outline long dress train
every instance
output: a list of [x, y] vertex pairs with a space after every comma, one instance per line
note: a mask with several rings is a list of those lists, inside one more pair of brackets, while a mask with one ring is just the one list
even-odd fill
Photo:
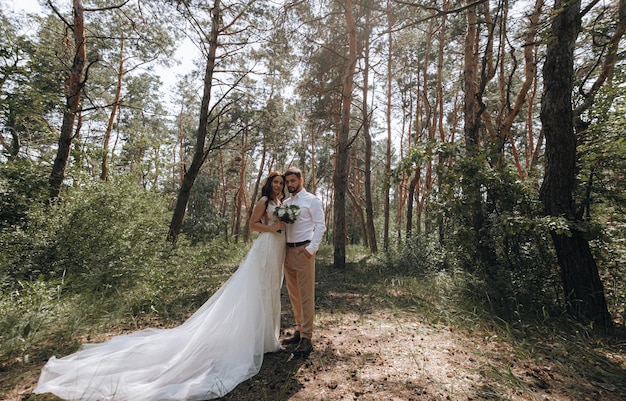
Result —
[[[64, 399], [86, 401], [115, 400], [119, 401], [204, 400], [223, 396], [243, 381], [257, 374], [261, 367], [264, 353], [281, 349], [278, 341], [280, 322], [280, 288], [282, 284], [285, 249], [285, 233], [263, 232], [258, 235], [245, 259], [234, 274], [182, 325], [169, 329], [146, 329], [127, 335], [117, 336], [103, 343], [83, 345], [76, 353], [59, 359], [52, 356], [43, 369], [35, 393], [52, 393]], [[266, 213], [272, 224], [277, 220], [273, 215], [274, 206], [270, 202]]]

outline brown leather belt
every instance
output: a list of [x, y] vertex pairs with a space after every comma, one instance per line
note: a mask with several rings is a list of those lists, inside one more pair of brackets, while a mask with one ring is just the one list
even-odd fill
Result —
[[309, 240], [307, 240], [305, 241], [293, 243], [286, 243], [287, 247], [298, 247], [306, 245], [310, 243], [311, 241]]

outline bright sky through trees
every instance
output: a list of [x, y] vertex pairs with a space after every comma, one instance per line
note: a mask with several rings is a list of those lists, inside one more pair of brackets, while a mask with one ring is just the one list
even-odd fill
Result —
[[[179, 45], [179, 47], [174, 57], [179, 63], [169, 68], [165, 68], [157, 65], [155, 69], [158, 73], [163, 83], [163, 90], [167, 92], [173, 88], [181, 76], [190, 72], [193, 68], [193, 63], [199, 54], [198, 50], [189, 39], [184, 39]], [[19, 14], [34, 13], [42, 12], [43, 9], [38, 0], [0, 0], [1, 7], [0, 8], [3, 12]]]

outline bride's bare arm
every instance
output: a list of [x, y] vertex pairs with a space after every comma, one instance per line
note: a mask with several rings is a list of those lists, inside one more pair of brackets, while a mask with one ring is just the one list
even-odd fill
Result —
[[279, 224], [267, 225], [264, 221], [264, 214], [265, 216], [267, 198], [262, 196], [256, 204], [253, 211], [250, 221], [249, 228], [254, 231], [263, 232], [274, 232], [279, 230], [284, 229], [284, 223]]

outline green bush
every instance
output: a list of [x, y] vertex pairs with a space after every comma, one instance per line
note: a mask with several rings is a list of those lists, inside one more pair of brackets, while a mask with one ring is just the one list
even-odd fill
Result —
[[33, 205], [44, 202], [48, 193], [47, 171], [41, 166], [33, 163], [25, 159], [17, 159], [0, 165], [0, 230], [23, 228], [27, 226], [28, 220], [28, 212]]
[[0, 356], [30, 355], [33, 347], [52, 346], [64, 352], [74, 350], [80, 334], [100, 333], [125, 327], [136, 328], [158, 325], [177, 324], [198, 308], [233, 271], [247, 249], [245, 245], [230, 243], [220, 236], [209, 242], [193, 242], [182, 234], [175, 246], [165, 240], [171, 212], [167, 210], [167, 198], [158, 193], [147, 191], [130, 179], [116, 178], [109, 182], [95, 181], [67, 189], [60, 201], [50, 205], [40, 202], [29, 206], [24, 213], [29, 223], [26, 227], [0, 231], [0, 241], [3, 246], [0, 269], [0, 323], [1, 339]]
[[[462, 294], [474, 305], [480, 304], [502, 318], [510, 320], [522, 313], [541, 314], [548, 310], [557, 309], [560, 298], [560, 281], [557, 262], [548, 230], [558, 227], [559, 222], [542, 217], [542, 206], [537, 196], [536, 183], [532, 180], [520, 181], [515, 171], [503, 166], [495, 168], [480, 158], [465, 161], [457, 168], [446, 171], [441, 186], [430, 195], [428, 211], [425, 220], [425, 233], [413, 237], [400, 246], [392, 261], [394, 265], [426, 274], [445, 270], [450, 273], [461, 270], [468, 274]], [[480, 233], [475, 233], [468, 197], [464, 192], [465, 186], [458, 183], [475, 179], [475, 185], [470, 187], [479, 190], [484, 221]], [[479, 240], [482, 250], [477, 249]]]
[[424, 234], [414, 235], [409, 239], [399, 244], [396, 251], [389, 254], [388, 263], [388, 270], [419, 276], [437, 272], [444, 270], [449, 270], [455, 265], [457, 261], [454, 253], [442, 246], [435, 237]]
[[[81, 187], [68, 190], [61, 203], [47, 209], [47, 215], [41, 216], [42, 222], [51, 222], [55, 225], [49, 228], [55, 236], [44, 241], [47, 252], [39, 254], [38, 265], [45, 276], [62, 278], [66, 289], [76, 292], [93, 291], [117, 291], [121, 288], [134, 286], [137, 278], [143, 270], [151, 268], [162, 249], [166, 235], [168, 214], [164, 200], [159, 194], [145, 190], [130, 179], [117, 178], [109, 182], [96, 181], [88, 182]], [[38, 235], [46, 235], [40, 231]]]

